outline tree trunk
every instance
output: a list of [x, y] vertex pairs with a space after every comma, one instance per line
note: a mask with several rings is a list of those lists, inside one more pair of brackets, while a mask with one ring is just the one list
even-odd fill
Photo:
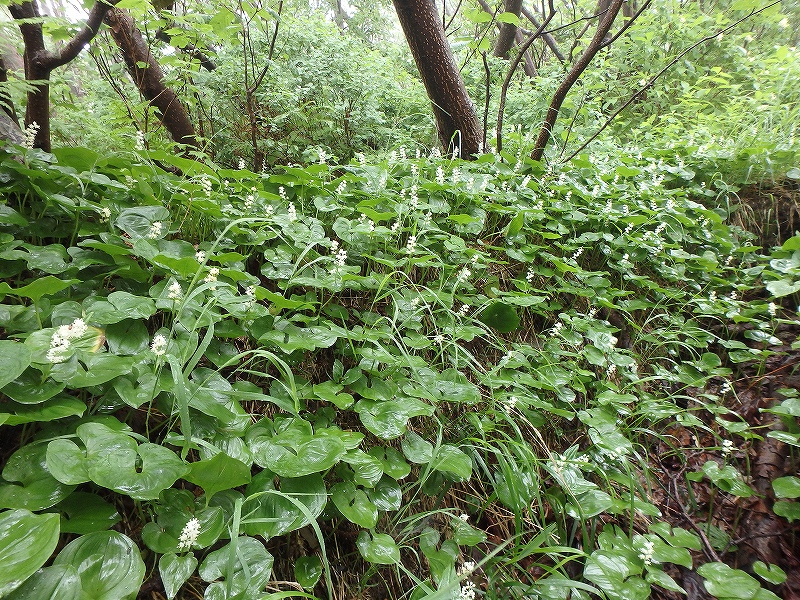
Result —
[[[564, 64], [565, 57], [559, 48], [551, 33], [543, 33], [542, 36], [545, 42], [559, 61]], [[521, 12], [538, 30], [541, 24], [533, 13], [523, 6]]]
[[184, 106], [173, 90], [165, 85], [163, 72], [151, 53], [148, 45], [143, 38], [132, 17], [127, 11], [115, 9], [106, 14], [105, 21], [109, 26], [112, 36], [121, 51], [129, 73], [143, 97], [160, 112], [159, 118], [175, 142], [197, 148], [196, 132]]
[[19, 26], [25, 46], [24, 63], [26, 81], [39, 80], [45, 82], [35, 86], [27, 95], [27, 101], [25, 122], [26, 128], [35, 122], [39, 127], [32, 146], [48, 151], [51, 149], [50, 126], [49, 80], [52, 70], [66, 64], [75, 58], [97, 33], [105, 15], [119, 0], [106, 0], [94, 4], [84, 27], [60, 49], [53, 52], [48, 51], [45, 46], [40, 12], [35, 1], [24, 2], [17, 4], [11, 4], [8, 8], [13, 18], [20, 21]]
[[[515, 40], [517, 32], [517, 25], [504, 22], [500, 24], [500, 30], [495, 42], [495, 46], [493, 52], [494, 56], [500, 58], [507, 58], [509, 52]], [[513, 14], [519, 18], [522, 6], [522, 0], [505, 0], [505, 4], [504, 8], [505, 12]]]
[[536, 140], [534, 149], [531, 155], [532, 159], [538, 161], [543, 157], [545, 148], [550, 138], [553, 127], [557, 119], [561, 106], [569, 91], [597, 53], [604, 46], [604, 42], [623, 3], [623, 0], [607, 0], [610, 4], [599, 19], [600, 23], [594, 36], [584, 51], [574, 64], [562, 83], [556, 91], [549, 106], [545, 121]]
[[432, 0], [393, 0], [398, 17], [433, 107], [440, 143], [450, 151], [457, 151], [464, 159], [470, 159], [477, 155], [483, 139], [483, 133], [473, 104], [467, 92], [446, 37], [442, 23]]
[[[10, 44], [4, 43], [0, 48], [0, 84], [8, 82], [8, 72], [11, 70], [24, 69], [24, 64], [14, 48]], [[11, 94], [6, 91], [4, 87], [0, 85], [0, 112], [5, 113], [10, 120], [19, 127], [19, 122]]]

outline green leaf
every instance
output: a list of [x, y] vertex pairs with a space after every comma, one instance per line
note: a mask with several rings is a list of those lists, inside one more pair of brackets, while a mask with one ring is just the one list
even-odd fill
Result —
[[53, 510], [59, 512], [61, 516], [61, 533], [87, 534], [97, 531], [106, 531], [122, 519], [114, 506], [95, 494], [83, 492], [74, 492], [56, 506]]
[[48, 560], [55, 549], [59, 539], [59, 517], [54, 514], [34, 514], [27, 510], [20, 509], [0, 512], [0, 583], [0, 598], [19, 586]]
[[30, 351], [27, 347], [20, 343], [8, 340], [0, 340], [0, 388], [2, 388], [14, 380], [22, 374], [31, 363], [31, 355]]
[[453, 529], [453, 540], [461, 546], [474, 546], [485, 541], [487, 537], [485, 533], [479, 529], [473, 527], [464, 519], [456, 517], [450, 520], [452, 531]]
[[74, 283], [78, 283], [78, 280], [62, 280], [50, 275], [42, 278], [36, 279], [31, 283], [18, 289], [11, 288], [6, 282], [0, 282], [0, 300], [6, 294], [22, 297], [31, 298], [36, 304], [44, 295], [53, 295], [69, 287]]
[[416, 416], [431, 415], [435, 409], [430, 405], [414, 398], [401, 398], [403, 399], [374, 401], [370, 400], [360, 400], [353, 409], [358, 413], [364, 427], [375, 435], [383, 439], [393, 439], [405, 433], [408, 420]]
[[789, 279], [781, 279], [767, 282], [766, 285], [767, 290], [776, 298], [783, 297], [794, 293], [800, 290], [800, 281], [796, 281]]
[[[220, 549], [210, 553], [199, 567], [199, 575], [204, 581], [213, 582], [224, 578], [225, 582], [212, 583], [206, 591], [206, 598], [209, 597], [208, 589], [217, 595], [211, 597], [231, 599], [258, 597], [269, 581], [274, 560], [272, 555], [265, 549], [262, 543], [251, 537], [241, 536]], [[225, 592], [228, 586], [231, 594]]]
[[791, 476], [777, 478], [772, 483], [775, 494], [777, 498], [796, 498], [800, 497], [800, 478]]
[[502, 333], [507, 333], [515, 330], [519, 327], [520, 321], [515, 309], [511, 306], [502, 302], [494, 302], [481, 312], [478, 316], [481, 322], [494, 329]]
[[682, 587], [678, 585], [672, 577], [660, 569], [648, 566], [645, 580], [652, 585], [656, 585], [664, 589], [681, 593], [685, 595], [686, 591]]
[[66, 546], [55, 559], [54, 565], [70, 565], [76, 568], [79, 574], [82, 589], [85, 595], [93, 600], [131, 600], [135, 598], [143, 582], [146, 569], [138, 548], [129, 537], [114, 531], [102, 531], [81, 536]]
[[710, 595], [721, 598], [746, 600], [754, 597], [760, 589], [759, 582], [743, 571], [729, 567], [723, 563], [706, 563], [697, 568], [697, 573], [705, 579], [704, 586]]
[[317, 583], [322, 575], [323, 571], [322, 563], [319, 557], [314, 555], [310, 556], [301, 556], [295, 561], [294, 572], [296, 581], [306, 590], [311, 590]]
[[[246, 490], [248, 497], [243, 506], [243, 511], [247, 516], [242, 521], [242, 530], [249, 535], [260, 535], [267, 539], [279, 536], [306, 526], [311, 523], [306, 513], [314, 519], [321, 515], [327, 503], [328, 494], [322, 477], [319, 473], [296, 478], [281, 478], [280, 483], [280, 490], [276, 490], [274, 482], [275, 477], [272, 472], [265, 470], [255, 476]], [[296, 503], [305, 506], [305, 512]]]
[[785, 582], [787, 578], [787, 575], [785, 571], [777, 565], [772, 564], [768, 565], [761, 561], [757, 561], [752, 564], [753, 572], [769, 583], [775, 585], [779, 585]]
[[177, 594], [181, 587], [189, 578], [196, 569], [198, 562], [192, 553], [180, 557], [173, 553], [168, 553], [161, 556], [158, 563], [159, 572], [168, 600], [172, 600]]
[[789, 522], [800, 521], [800, 502], [790, 501], [778, 501], [773, 506], [773, 510], [776, 515], [786, 518]]
[[378, 517], [378, 509], [363, 490], [357, 489], [354, 483], [347, 481], [336, 484], [331, 490], [331, 498], [335, 506], [342, 514], [346, 518], [353, 523], [368, 529], [375, 527]]
[[470, 457], [458, 448], [444, 443], [436, 452], [434, 457], [430, 462], [433, 469], [437, 471], [451, 473], [455, 475], [459, 480], [465, 481], [470, 478], [472, 471], [472, 462]]
[[357, 540], [357, 546], [360, 553], [364, 559], [371, 563], [376, 564], [390, 565], [399, 563], [400, 559], [400, 550], [392, 537], [387, 534], [377, 533], [371, 534], [363, 529], [359, 534]]
[[85, 600], [86, 597], [81, 586], [81, 581], [76, 567], [69, 565], [57, 565], [38, 570], [18, 588], [9, 595], [3, 597], [9, 600]]
[[401, 443], [402, 450], [407, 459], [413, 463], [420, 464], [424, 464], [428, 463], [432, 460], [434, 448], [432, 444], [423, 439], [416, 433], [409, 431], [404, 437]]
[[501, 23], [507, 23], [515, 25], [520, 27], [521, 23], [520, 18], [515, 14], [511, 12], [504, 12], [500, 13], [496, 16], [496, 20]]
[[191, 463], [189, 471], [183, 478], [190, 482], [200, 486], [205, 492], [207, 502], [219, 491], [230, 489], [249, 483], [251, 479], [250, 467], [238, 460], [220, 452], [211, 458]]
[[16, 451], [8, 460], [2, 472], [4, 481], [14, 483], [0, 483], [0, 508], [22, 508], [33, 511], [37, 511], [51, 507], [64, 499], [73, 491], [74, 486], [61, 483], [51, 475], [46, 466], [46, 454], [47, 446], [43, 444], [28, 444]]

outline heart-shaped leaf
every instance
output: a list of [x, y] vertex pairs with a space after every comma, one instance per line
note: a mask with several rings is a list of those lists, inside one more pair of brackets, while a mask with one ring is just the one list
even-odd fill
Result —
[[335, 506], [342, 514], [346, 518], [352, 522], [362, 527], [369, 529], [375, 527], [378, 517], [378, 509], [363, 490], [358, 489], [353, 482], [346, 481], [336, 484], [331, 490], [331, 498]]
[[8, 340], [0, 340], [0, 388], [2, 388], [22, 374], [31, 362], [31, 355], [30, 351], [27, 347], [20, 343]]
[[205, 492], [207, 503], [216, 492], [237, 487], [249, 483], [251, 479], [250, 467], [238, 460], [221, 452], [209, 459], [192, 463], [188, 474], [184, 476], [186, 480], [202, 487]]
[[24, 508], [32, 511], [36, 511], [51, 507], [67, 497], [73, 491], [74, 486], [61, 483], [51, 475], [46, 466], [46, 453], [47, 447], [43, 444], [28, 444], [15, 452], [8, 460], [2, 472], [4, 481], [13, 483], [0, 483], [0, 508]]
[[357, 546], [362, 557], [370, 563], [387, 565], [396, 564], [400, 561], [400, 550], [392, 537], [387, 534], [377, 533], [370, 535], [369, 532], [362, 530], [359, 534], [357, 540]]
[[169, 553], [162, 555], [158, 562], [159, 573], [164, 586], [167, 597], [170, 600], [176, 596], [181, 587], [188, 579], [196, 569], [198, 562], [194, 555], [190, 554], [180, 557], [173, 553]]

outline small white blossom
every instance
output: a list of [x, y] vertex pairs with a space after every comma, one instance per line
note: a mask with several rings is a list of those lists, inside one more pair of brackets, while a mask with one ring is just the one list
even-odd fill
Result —
[[416, 308], [420, 303], [421, 302], [421, 298], [418, 296], [409, 301], [412, 308]]
[[163, 222], [159, 221], [155, 221], [151, 224], [149, 232], [147, 236], [150, 239], [155, 239], [160, 238], [163, 232], [164, 226]]
[[476, 596], [476, 588], [475, 584], [471, 581], [467, 580], [468, 581], [463, 582], [460, 593], [457, 600], [474, 600]]
[[240, 158], [238, 162], [238, 168], [239, 170], [243, 170], [246, 168], [246, 164], [243, 158]]
[[463, 282], [467, 280], [473, 273], [465, 266], [459, 273], [456, 280], [456, 286], [460, 285]]
[[413, 212], [418, 209], [419, 203], [418, 194], [416, 185], [412, 185], [410, 192], [410, 208]]
[[220, 271], [218, 267], [211, 267], [208, 272], [204, 280], [207, 284], [208, 282], [213, 290], [216, 286], [216, 284]]
[[25, 130], [25, 135], [23, 143], [23, 146], [28, 149], [33, 149], [36, 137], [40, 129], [40, 125], [34, 121], [27, 126]]
[[179, 282], [175, 281], [168, 287], [168, 293], [167, 298], [173, 300], [181, 300], [183, 293], [182, 288]]
[[347, 258], [347, 251], [341, 248], [337, 253], [335, 257], [335, 263], [337, 267], [342, 267], [345, 265]]
[[396, 233], [399, 229], [400, 227], [400, 223], [399, 221], [395, 221], [392, 225], [390, 229], [392, 233]]
[[535, 270], [531, 267], [529, 267], [526, 273], [526, 280], [530, 283], [532, 282], [536, 275]]
[[731, 440], [727, 439], [722, 441], [721, 452], [723, 457], [727, 457], [734, 449], [734, 444]]
[[190, 550], [192, 546], [196, 543], [200, 533], [200, 521], [196, 518], [192, 518], [186, 524], [180, 534], [177, 551], [182, 552]]
[[777, 306], [774, 302], [770, 302], [767, 307], [768, 313], [771, 317], [775, 317], [777, 313]]
[[443, 335], [441, 334], [437, 334], [432, 338], [435, 343], [440, 344], [440, 345], [444, 343], [445, 339]]
[[255, 204], [255, 194], [248, 194], [243, 205], [243, 211], [247, 213], [252, 211]]
[[162, 356], [165, 354], [167, 346], [167, 339], [161, 334], [157, 334], [153, 339], [151, 344], [150, 349], [153, 354], [157, 356]]
[[284, 201], [288, 201], [288, 197], [286, 193], [285, 188], [284, 186], [279, 186], [278, 191], [280, 198]]
[[414, 252], [416, 248], [417, 240], [416, 236], [412, 235], [408, 237], [408, 240], [406, 246], [406, 252], [410, 254]]
[[725, 381], [722, 385], [719, 390], [719, 394], [724, 396], [732, 390], [732, 386], [730, 382], [729, 381]]
[[110, 219], [111, 215], [111, 211], [110, 208], [106, 207], [102, 207], [99, 212], [100, 216], [100, 222], [103, 223], [107, 223]]
[[644, 540], [642, 551], [638, 555], [640, 559], [644, 561], [645, 565], [651, 565], [654, 552], [654, 542], [648, 540]]
[[206, 258], [206, 252], [202, 250], [198, 250], [195, 255], [195, 258], [197, 262], [201, 263], [205, 262]]
[[287, 213], [288, 218], [291, 223], [297, 219], [297, 213], [296, 208], [293, 202], [290, 202], [288, 206]]
[[468, 304], [464, 304], [459, 308], [458, 313], [462, 317], [467, 315], [468, 314], [470, 310], [470, 306]]

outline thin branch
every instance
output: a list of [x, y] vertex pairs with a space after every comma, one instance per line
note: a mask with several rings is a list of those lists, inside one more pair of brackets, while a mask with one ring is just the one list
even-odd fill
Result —
[[502, 149], [502, 130], [504, 110], [508, 89], [515, 71], [525, 54], [537, 38], [543, 33], [544, 29], [555, 15], [555, 9], [553, 5], [553, 0], [548, 0], [549, 4], [549, 13], [538, 29], [533, 33], [525, 44], [519, 47], [519, 51], [510, 65], [501, 89], [501, 94], [498, 112], [496, 135], [496, 144], [498, 154]]
[[[251, 87], [248, 89], [248, 93], [252, 94], [261, 84], [267, 72], [272, 61], [280, 22], [281, 18], [276, 19], [272, 38], [270, 43], [270, 47], [266, 63]], [[281, 16], [283, 5], [283, 0], [280, 0], [277, 13], [279, 17]]]
[[618, 32], [605, 42], [604, 41], [603, 47], [610, 45], [623, 34], [646, 9], [650, 4], [652, 0], [646, 0], [643, 4], [637, 11], [634, 15], [624, 21], [623, 25]]
[[562, 105], [569, 91], [597, 53], [601, 49], [603, 41], [611, 28], [624, 0], [613, 0], [602, 19], [591, 41], [570, 70], [562, 83], [556, 91], [550, 105], [543, 125], [537, 138], [531, 158], [537, 161], [541, 160]]
[[629, 98], [626, 102], [613, 112], [603, 125], [574, 152], [564, 162], [568, 162], [574, 158], [602, 133], [620, 113], [638, 99], [643, 92], [653, 86], [654, 82], [692, 50], [702, 44], [715, 38], [720, 34], [726, 33], [751, 17], [756, 15], [780, 3], [776, 0], [770, 4], [757, 10], [752, 11], [732, 24], [705, 37], [694, 43], [679, 54], [658, 72], [654, 75]]
[[97, 34], [107, 12], [117, 4], [120, 0], [106, 0], [94, 3], [84, 26], [61, 50], [58, 54], [51, 54], [49, 59], [46, 64], [51, 70], [64, 65], [73, 60]]
[[[555, 40], [551, 34], [547, 33], [543, 33], [542, 37], [558, 60], [563, 64], [565, 60], [565, 56], [561, 52]], [[541, 25], [541, 24], [532, 12], [523, 6], [521, 13], [538, 29]]]

